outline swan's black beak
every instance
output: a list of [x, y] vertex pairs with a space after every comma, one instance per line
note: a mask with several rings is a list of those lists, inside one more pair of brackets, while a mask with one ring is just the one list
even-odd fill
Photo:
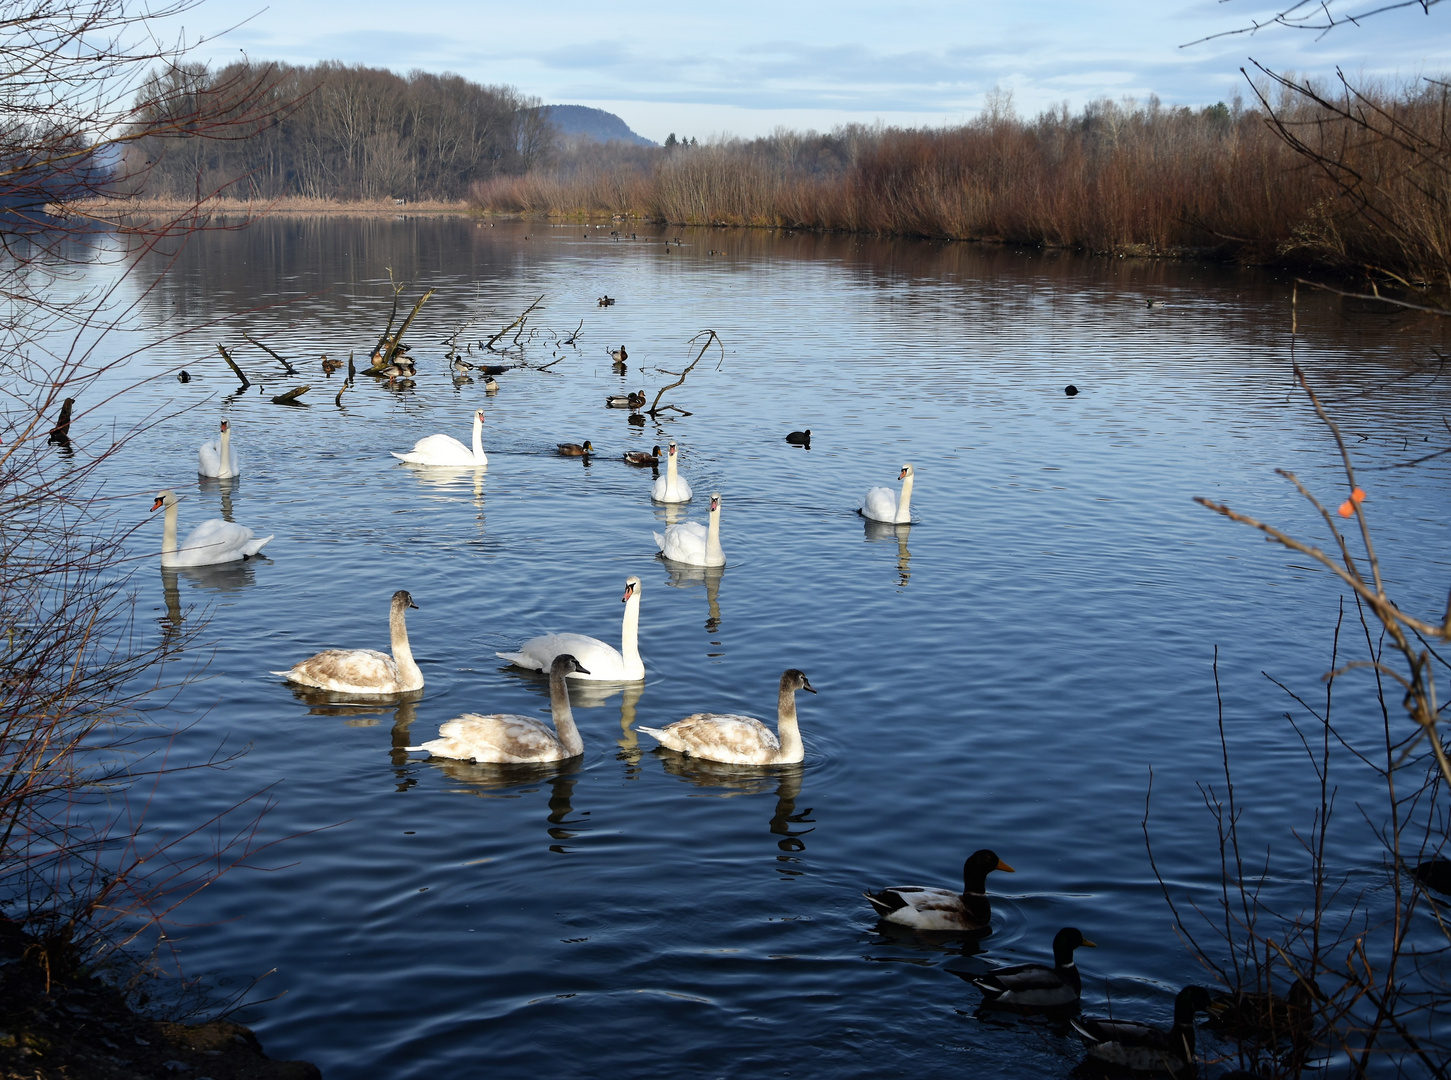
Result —
[[802, 689], [803, 689], [816, 695], [817, 691], [811, 685], [803, 676], [803, 682]]
[[410, 595], [408, 606], [410, 608], [417, 610], [420, 608], [413, 600]]
[[591, 673], [588, 668], [583, 667], [576, 659], [574, 670], [578, 673], [589, 674]]

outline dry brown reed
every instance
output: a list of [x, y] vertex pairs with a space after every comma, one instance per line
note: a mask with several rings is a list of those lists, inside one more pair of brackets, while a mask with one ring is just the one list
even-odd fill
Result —
[[965, 126], [938, 129], [846, 128], [828, 136], [779, 132], [769, 138], [654, 151], [626, 162], [596, 161], [581, 170], [566, 154], [548, 168], [475, 185], [470, 198], [481, 210], [557, 215], [631, 214], [673, 224], [768, 226], [1016, 243], [1114, 253], [1203, 256], [1375, 272], [1405, 283], [1432, 281], [1451, 287], [1451, 147], [1446, 138], [1447, 87], [1429, 80], [1401, 87], [1342, 87], [1338, 99], [1317, 86], [1267, 74], [1255, 108], [1219, 105], [1201, 110], [1098, 101], [1074, 115], [1063, 109], [1025, 121], [1000, 108]]

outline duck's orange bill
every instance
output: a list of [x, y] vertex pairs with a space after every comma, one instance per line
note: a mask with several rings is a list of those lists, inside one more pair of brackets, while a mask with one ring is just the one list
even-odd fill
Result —
[[1011, 872], [1015, 872], [1014, 868], [1013, 868], [1000, 859], [999, 860], [995, 869], [999, 871]]
[[1082, 939], [1080, 943], [1081, 946], [1088, 947], [1092, 947], [1096, 948], [1098, 946], [1094, 943], [1086, 939]]

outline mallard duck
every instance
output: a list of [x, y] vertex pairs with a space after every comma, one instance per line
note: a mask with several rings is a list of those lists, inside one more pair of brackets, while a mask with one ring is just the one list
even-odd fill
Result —
[[657, 444], [651, 452], [639, 451], [628, 451], [624, 453], [623, 460], [630, 465], [646, 467], [654, 467], [658, 465], [660, 448]]
[[636, 410], [644, 405], [646, 398], [644, 391], [640, 390], [626, 395], [613, 395], [607, 396], [606, 401], [607, 408], [627, 409]]
[[476, 365], [466, 361], [461, 357], [455, 357], [452, 362], [452, 370], [456, 373], [462, 375], [467, 374], [474, 369]]
[[587, 440], [583, 444], [567, 443], [557, 444], [558, 455], [575, 457], [588, 456], [594, 454], [591, 442]]
[[1203, 986], [1191, 985], [1180, 991], [1175, 1000], [1173, 1025], [1168, 1031], [1135, 1021], [1095, 1018], [1071, 1018], [1070, 1023], [1084, 1040], [1090, 1057], [1106, 1063], [1139, 1072], [1164, 1072], [1176, 1074], [1194, 1069], [1195, 1036], [1194, 1013], [1207, 1009], [1212, 1001], [1208, 992]]
[[616, 363], [624, 363], [628, 358], [628, 354], [624, 345], [615, 350], [610, 350], [611, 359]]
[[329, 358], [325, 355], [321, 355], [321, 367], [324, 373], [329, 375], [339, 370], [343, 367], [343, 361]]
[[1081, 990], [1081, 981], [1073, 956], [1077, 947], [1096, 947], [1093, 942], [1085, 940], [1077, 928], [1064, 927], [1053, 938], [1054, 967], [1038, 963], [1030, 963], [1003, 968], [972, 981], [984, 992], [986, 1005], [1050, 1008], [1077, 1003]]
[[1207, 1008], [1208, 1016], [1205, 1026], [1241, 1041], [1267, 1041], [1272, 1043], [1282, 1039], [1302, 1043], [1310, 1033], [1314, 1022], [1316, 1000], [1324, 1000], [1324, 994], [1313, 980], [1297, 979], [1288, 991], [1288, 998], [1266, 991], [1244, 991], [1214, 995]]
[[1418, 882], [1428, 888], [1444, 894], [1451, 895], [1451, 859], [1437, 857], [1422, 862], [1415, 867], [1413, 873]]
[[945, 888], [914, 886], [893, 887], [863, 894], [884, 921], [920, 930], [941, 931], [980, 931], [990, 928], [990, 905], [985, 892], [986, 875], [993, 871], [1016, 872], [990, 849], [981, 849], [966, 858], [963, 869], [963, 891], [959, 893]]
[[485, 375], [483, 384], [485, 392], [490, 395], [498, 393], [499, 385], [496, 379], [491, 375]]
[[791, 431], [784, 437], [787, 442], [792, 444], [809, 446], [811, 439], [811, 432], [809, 428], [804, 431]]

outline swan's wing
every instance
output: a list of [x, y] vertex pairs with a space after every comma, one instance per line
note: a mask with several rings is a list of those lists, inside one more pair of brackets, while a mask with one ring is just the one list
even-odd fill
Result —
[[651, 532], [654, 538], [658, 549], [663, 553], [665, 549], [665, 538], [660, 532]]
[[[179, 546], [171, 561], [176, 565], [202, 565], [239, 560], [249, 555], [248, 548], [253, 542], [254, 534], [252, 529], [219, 519], [211, 519], [198, 524]], [[270, 536], [255, 545], [257, 549], [270, 540]]]
[[466, 446], [454, 437], [439, 433], [418, 440], [411, 451], [401, 454], [390, 452], [400, 460], [417, 464], [457, 465], [470, 466], [476, 464], [472, 449]]
[[676, 493], [675, 497], [681, 501], [688, 501], [693, 497], [693, 492], [690, 484], [681, 476], [677, 474]]
[[198, 450], [198, 471], [200, 475], [212, 477], [218, 475], [221, 469], [221, 461], [219, 444], [215, 442], [209, 442], [201, 445]]
[[572, 675], [571, 678], [599, 681], [628, 681], [631, 677], [625, 672], [625, 661], [619, 650], [600, 640], [582, 634], [565, 633], [539, 636], [523, 643], [517, 653], [500, 653], [496, 655], [522, 667], [539, 670], [548, 670], [557, 655], [573, 654], [589, 674]]
[[638, 728], [651, 734], [668, 748], [706, 759], [730, 763], [759, 763], [771, 760], [780, 753], [780, 745], [775, 733], [759, 720], [746, 716], [702, 713], [693, 715], [659, 729]]
[[868, 490], [863, 500], [862, 509], [864, 516], [875, 520], [893, 522], [896, 516], [896, 493], [893, 489], [885, 487], [875, 487]]
[[659, 477], [654, 482], [651, 490], [652, 498], [659, 501], [665, 501], [667, 494], [667, 477]]
[[695, 522], [683, 522], [668, 527], [664, 535], [662, 550], [666, 559], [699, 565], [704, 563], [707, 548], [706, 544], [708, 533], [707, 527]]
[[229, 447], [228, 462], [231, 475], [235, 477], [240, 475], [240, 469], [239, 458], [234, 444]]
[[424, 750], [436, 756], [480, 762], [511, 763], [558, 760], [566, 756], [554, 731], [541, 721], [527, 716], [508, 714], [465, 714], [441, 725], [438, 738], [417, 746], [409, 746], [408, 750]]
[[292, 682], [331, 689], [388, 692], [396, 690], [399, 681], [396, 663], [390, 655], [371, 649], [347, 650], [336, 649], [324, 651], [300, 662], [282, 674]]

